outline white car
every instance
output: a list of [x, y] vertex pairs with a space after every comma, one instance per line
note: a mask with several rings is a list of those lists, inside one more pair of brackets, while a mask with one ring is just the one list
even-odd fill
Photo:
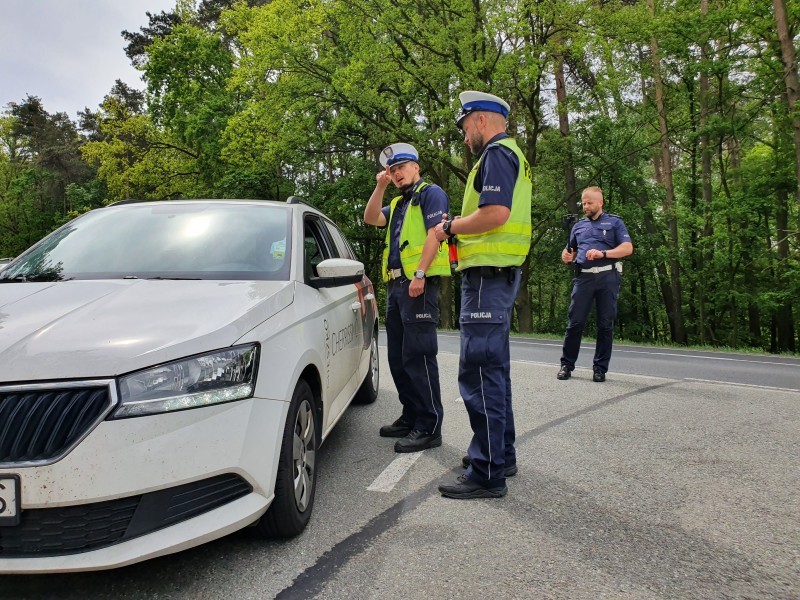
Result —
[[373, 287], [341, 231], [320, 212], [293, 198], [287, 203], [260, 201], [185, 201], [122, 203], [86, 213], [38, 242], [0, 271], [0, 573], [66, 572], [117, 567], [192, 547], [250, 525], [258, 535], [285, 537], [301, 533], [310, 518], [314, 501], [317, 450], [351, 402], [371, 403], [378, 395], [377, 313]]

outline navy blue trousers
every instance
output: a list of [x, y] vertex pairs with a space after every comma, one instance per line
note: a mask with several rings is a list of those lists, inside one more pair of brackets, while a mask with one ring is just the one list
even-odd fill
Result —
[[621, 277], [616, 268], [599, 273], [578, 273], [574, 279], [569, 312], [569, 322], [566, 332], [562, 351], [561, 364], [573, 369], [577, 360], [582, 336], [593, 301], [596, 305], [597, 317], [597, 340], [593, 363], [593, 367], [604, 373], [608, 371], [612, 349], [614, 324], [617, 312], [617, 306]]
[[472, 463], [466, 472], [467, 477], [486, 487], [500, 487], [505, 485], [504, 468], [516, 464], [515, 433], [510, 373], [509, 333], [513, 306], [520, 284], [520, 270], [516, 268], [508, 269], [493, 277], [485, 277], [480, 267], [463, 271], [460, 320], [461, 342], [459, 369], [459, 389], [467, 411], [473, 433], [468, 452]]
[[436, 329], [439, 318], [439, 278], [427, 278], [424, 293], [413, 299], [408, 295], [409, 282], [405, 277], [388, 282], [385, 327], [387, 336], [388, 358], [390, 369], [402, 407], [402, 418], [413, 424], [413, 428], [433, 434], [440, 434], [443, 416], [437, 357], [438, 345]]

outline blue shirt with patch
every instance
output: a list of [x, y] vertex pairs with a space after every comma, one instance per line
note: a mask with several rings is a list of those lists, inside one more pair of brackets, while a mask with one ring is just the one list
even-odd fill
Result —
[[569, 248], [577, 248], [576, 263], [582, 268], [600, 267], [617, 262], [619, 259], [610, 258], [590, 260], [586, 260], [586, 252], [593, 248], [601, 251], [613, 249], [625, 242], [632, 242], [623, 220], [616, 215], [603, 212], [595, 221], [587, 217], [575, 223], [570, 234]]
[[501, 205], [511, 209], [513, 193], [520, 167], [518, 158], [511, 149], [493, 143], [510, 136], [506, 133], [499, 133], [491, 139], [483, 151], [480, 166], [474, 180], [474, 190], [480, 194], [478, 206], [493, 205]]
[[[397, 204], [390, 224], [389, 222], [390, 206], [383, 207], [382, 212], [390, 228], [390, 244], [388, 262], [388, 268], [393, 269], [401, 268], [401, 264], [399, 247], [403, 242], [399, 241], [401, 231], [407, 208], [414, 195], [414, 191], [422, 184], [422, 180], [418, 180], [415, 184], [402, 194], [402, 198]], [[449, 198], [442, 188], [434, 184], [428, 184], [421, 191], [418, 198], [426, 229], [429, 230], [442, 221], [442, 214], [449, 211]]]

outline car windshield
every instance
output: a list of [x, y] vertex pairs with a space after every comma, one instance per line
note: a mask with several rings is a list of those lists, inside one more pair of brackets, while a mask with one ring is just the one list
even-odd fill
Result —
[[55, 281], [73, 279], [139, 278], [146, 279], [287, 280], [289, 275], [290, 255], [290, 211], [286, 208], [270, 204], [214, 203], [173, 201], [164, 203], [125, 205], [95, 210], [76, 219], [43, 239], [0, 272], [0, 283], [31, 281]]

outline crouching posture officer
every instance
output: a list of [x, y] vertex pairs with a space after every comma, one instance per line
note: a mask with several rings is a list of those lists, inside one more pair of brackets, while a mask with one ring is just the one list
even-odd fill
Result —
[[[384, 148], [379, 161], [386, 170], [376, 175], [376, 186], [365, 208], [364, 221], [368, 224], [387, 228], [382, 264], [383, 278], [388, 284], [385, 322], [390, 370], [402, 405], [402, 414], [395, 422], [380, 429], [380, 436], [400, 438], [394, 445], [395, 452], [413, 452], [440, 446], [443, 415], [437, 358], [438, 348], [436, 329], [439, 317], [439, 277], [451, 275], [447, 249], [441, 248], [432, 231], [448, 210], [449, 199], [441, 187], [420, 180], [417, 150], [409, 144], [400, 143]], [[390, 181], [403, 193], [393, 199], [388, 206], [382, 207], [383, 196]]]
[[530, 165], [517, 144], [505, 132], [509, 105], [495, 95], [470, 91], [459, 94], [462, 108], [456, 124], [464, 133], [466, 144], [478, 159], [467, 179], [461, 218], [436, 225], [437, 240], [456, 235], [459, 258], [458, 270], [462, 273], [462, 299], [460, 317], [461, 342], [458, 381], [473, 432], [473, 438], [462, 464], [467, 470], [453, 485], [439, 485], [442, 496], [459, 499], [501, 497], [507, 493], [506, 478], [516, 474], [515, 432], [511, 390], [509, 336], [513, 304], [520, 286], [520, 268], [529, 252], [531, 235], [531, 206], [532, 186]]
[[600, 188], [593, 186], [585, 189], [582, 194], [582, 207], [586, 217], [573, 225], [568, 245], [562, 252], [562, 262], [575, 264], [575, 273], [569, 315], [569, 324], [566, 330], [561, 359], [561, 366], [556, 377], [560, 380], [569, 379], [578, 357], [582, 335], [592, 303], [596, 302], [597, 318], [597, 340], [593, 363], [593, 382], [605, 382], [612, 350], [614, 320], [617, 313], [617, 303], [620, 286], [621, 259], [633, 253], [633, 247], [628, 232], [621, 218], [615, 215], [603, 212], [604, 199]]

